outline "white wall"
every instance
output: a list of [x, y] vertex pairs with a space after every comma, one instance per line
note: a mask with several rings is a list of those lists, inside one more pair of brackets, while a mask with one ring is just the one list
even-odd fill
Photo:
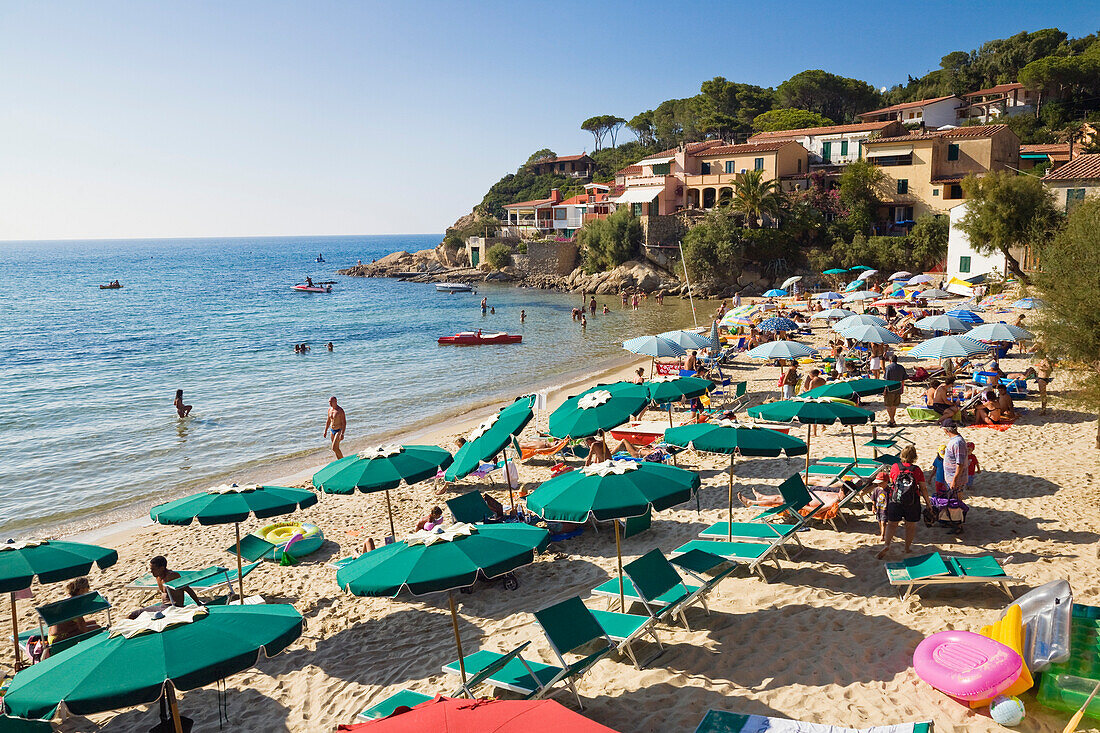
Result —
[[[950, 225], [947, 261], [947, 280], [954, 276], [964, 280], [982, 274], [986, 274], [995, 270], [1002, 274], [1006, 272], [1005, 259], [1003, 255], [988, 256], [979, 254], [972, 249], [967, 235], [959, 228], [958, 223], [966, 213], [968, 205], [964, 203], [950, 209], [949, 214]], [[970, 257], [970, 265], [969, 272], [960, 272], [960, 261], [961, 257]]]
[[929, 128], [934, 129], [947, 125], [957, 125], [958, 121], [955, 111], [957, 107], [962, 106], [962, 102], [955, 98], [949, 98], [949, 99], [927, 105], [923, 109], [923, 121], [925, 126]]

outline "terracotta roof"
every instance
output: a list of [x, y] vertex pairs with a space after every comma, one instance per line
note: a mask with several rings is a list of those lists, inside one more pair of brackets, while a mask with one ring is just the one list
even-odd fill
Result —
[[528, 207], [552, 204], [554, 199], [541, 199], [539, 200], [532, 200], [512, 203], [503, 205], [503, 208], [509, 208]]
[[1020, 149], [1020, 155], [1029, 154], [1041, 154], [1054, 155], [1063, 154], [1068, 155], [1069, 151], [1069, 142], [1065, 143], [1043, 144], [1021, 144]]
[[883, 108], [858, 114], [860, 117], [879, 114], [917, 107], [921, 107], [938, 102], [953, 98], [956, 95], [948, 95], [943, 97], [927, 99], [904, 103], [900, 103]]
[[1085, 154], [1080, 155], [1061, 166], [1048, 173], [1042, 180], [1046, 181], [1100, 180], [1100, 154]]
[[754, 134], [747, 139], [749, 143], [758, 142], [764, 139], [783, 137], [795, 137], [803, 135], [818, 135], [839, 133], [873, 131], [880, 130], [896, 122], [890, 119], [889, 121], [880, 121], [828, 126], [774, 131], [767, 131]]
[[786, 145], [793, 144], [798, 144], [788, 140], [773, 141], [735, 145], [724, 145], [710, 148], [701, 153], [696, 154], [697, 157], [708, 157], [716, 155], [736, 155], [756, 153], [773, 152]]
[[[684, 152], [690, 155], [698, 155], [700, 151], [716, 146], [727, 144], [721, 140], [708, 140], [690, 143], [684, 145]], [[680, 147], [676, 147], [646, 156], [646, 159], [651, 158], [673, 156], [681, 152]]]
[[621, 175], [626, 175], [643, 172], [642, 166], [636, 165], [630, 165], [620, 170], [615, 173], [616, 176]]
[[578, 155], [562, 156], [540, 160], [535, 164], [551, 163], [577, 161], [583, 158], [588, 158], [587, 154], [583, 153]]
[[900, 143], [914, 141], [932, 140], [938, 138], [978, 138], [989, 137], [1008, 128], [1003, 124], [992, 125], [961, 127], [893, 137], [869, 139], [863, 142], [867, 145], [885, 143]]
[[983, 96], [1008, 92], [1017, 89], [1024, 89], [1023, 85], [1019, 83], [1004, 83], [989, 88], [979, 90], [965, 94], [964, 97], [970, 97]]

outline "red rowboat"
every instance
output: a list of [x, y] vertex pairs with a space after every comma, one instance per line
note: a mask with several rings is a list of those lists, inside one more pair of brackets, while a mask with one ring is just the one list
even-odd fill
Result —
[[439, 345], [472, 345], [521, 343], [522, 335], [514, 335], [502, 332], [494, 333], [462, 332], [452, 336], [445, 336], [438, 339]]

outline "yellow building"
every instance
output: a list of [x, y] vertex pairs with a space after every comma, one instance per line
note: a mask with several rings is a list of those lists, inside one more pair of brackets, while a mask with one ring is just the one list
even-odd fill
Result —
[[989, 171], [1019, 169], [1019, 138], [1004, 124], [984, 126], [963, 127], [867, 140], [864, 144], [864, 158], [881, 169], [885, 176], [879, 212], [879, 234], [905, 233], [915, 220], [925, 214], [944, 214], [965, 200], [960, 182], [968, 175], [981, 175]]
[[698, 152], [688, 158], [685, 165], [684, 186], [685, 206], [690, 209], [711, 209], [719, 202], [732, 196], [734, 180], [739, 173], [756, 170], [762, 171], [766, 180], [780, 179], [784, 191], [794, 190], [805, 184], [803, 177], [808, 168], [808, 151], [799, 143], [787, 140], [751, 144], [714, 146]]

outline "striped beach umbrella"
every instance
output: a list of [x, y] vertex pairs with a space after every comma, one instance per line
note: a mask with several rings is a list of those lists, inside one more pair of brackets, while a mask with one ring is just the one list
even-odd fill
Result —
[[765, 297], [784, 297], [788, 295], [788, 291], [781, 289], [774, 289], [774, 288], [767, 291], [762, 295]]
[[812, 319], [841, 320], [857, 314], [847, 309], [837, 308], [823, 310], [815, 313], [810, 317]]
[[791, 360], [806, 357], [814, 357], [817, 353], [814, 349], [807, 345], [797, 342], [784, 340], [766, 343], [751, 350], [746, 353], [747, 358], [771, 360], [778, 359]]
[[914, 358], [931, 359], [964, 358], [987, 352], [989, 347], [981, 342], [966, 336], [948, 335], [930, 339], [917, 346], [909, 352], [909, 356]]
[[1034, 338], [1033, 334], [1024, 328], [1002, 322], [996, 323], [987, 323], [977, 326], [966, 335], [970, 338], [985, 342], [1002, 342], [1030, 340]]
[[970, 310], [962, 309], [957, 309], [946, 312], [945, 315], [954, 317], [965, 323], [975, 325], [984, 323], [984, 320], [976, 313]]
[[972, 329], [971, 325], [953, 316], [947, 315], [928, 316], [915, 322], [915, 327], [923, 331], [929, 331], [933, 332], [938, 331], [945, 333], [964, 333]]

